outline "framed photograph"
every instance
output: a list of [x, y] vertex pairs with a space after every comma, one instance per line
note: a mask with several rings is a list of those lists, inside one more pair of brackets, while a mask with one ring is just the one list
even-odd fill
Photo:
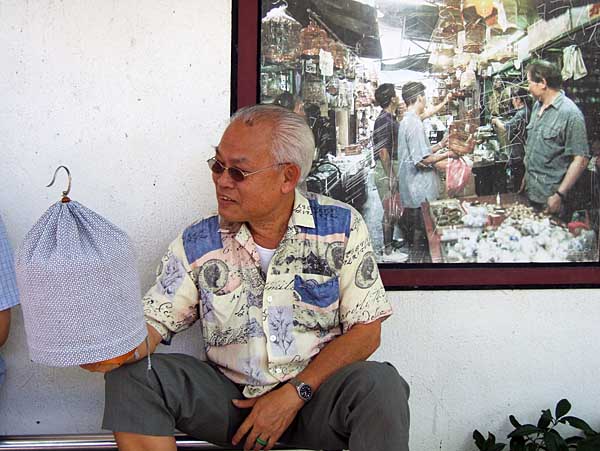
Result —
[[600, 287], [598, 232], [600, 220], [600, 125], [600, 46], [596, 39], [600, 8], [592, 2], [529, 0], [440, 0], [423, 2], [399, 0], [243, 0], [233, 2], [232, 110], [255, 103], [273, 103], [303, 115], [313, 132], [316, 146], [313, 167], [304, 187], [353, 205], [366, 219], [384, 283], [390, 289], [432, 288], [565, 287]]

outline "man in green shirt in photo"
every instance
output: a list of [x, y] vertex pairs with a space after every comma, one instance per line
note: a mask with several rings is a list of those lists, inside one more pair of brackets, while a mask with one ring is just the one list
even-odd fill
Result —
[[520, 190], [525, 190], [528, 198], [533, 207], [555, 216], [566, 222], [571, 219], [573, 199], [569, 199], [569, 193], [587, 166], [589, 159], [589, 148], [584, 117], [582, 113], [572, 100], [566, 97], [561, 89], [562, 81], [561, 72], [556, 65], [547, 61], [539, 60], [531, 63], [527, 68], [528, 89], [537, 101], [532, 110], [531, 117], [527, 130], [527, 140], [525, 156], [526, 174]]

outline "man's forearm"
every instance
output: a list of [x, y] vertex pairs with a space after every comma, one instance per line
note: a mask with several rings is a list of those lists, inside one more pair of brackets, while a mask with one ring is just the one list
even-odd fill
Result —
[[437, 154], [433, 154], [428, 156], [422, 160], [421, 161], [422, 165], [430, 166], [449, 157], [449, 152], [443, 152], [445, 153]]
[[440, 111], [441, 111], [443, 107], [447, 104], [447, 98], [444, 99], [444, 100], [437, 105], [434, 106], [429, 109], [421, 114], [420, 117], [423, 120], [435, 115]]
[[390, 171], [392, 175], [396, 173], [394, 171], [391, 166], [391, 162], [390, 153], [389, 153], [387, 148], [384, 147], [380, 149], [379, 159], [380, 157], [382, 164], [386, 176], [390, 178]]
[[0, 311], [0, 346], [2, 346], [6, 341], [9, 335], [10, 323], [11, 316], [10, 309]]
[[[144, 340], [137, 348], [133, 358], [126, 363], [132, 363], [140, 360], [146, 357], [149, 353], [153, 353], [162, 340], [162, 338], [160, 334], [155, 328], [148, 324], [146, 326], [148, 333], [148, 343]], [[147, 347], [147, 343], [149, 346], [149, 348]]]
[[352, 327], [346, 334], [339, 336], [326, 345], [304, 370], [297, 377], [301, 380], [309, 384], [315, 390], [329, 377], [340, 369], [354, 362], [365, 360], [379, 347], [380, 342], [381, 320], [377, 320], [368, 324], [358, 324]]
[[569, 166], [565, 175], [558, 189], [561, 194], [565, 195], [569, 192], [586, 168], [589, 160], [587, 157], [579, 156], [575, 156], [573, 160]]

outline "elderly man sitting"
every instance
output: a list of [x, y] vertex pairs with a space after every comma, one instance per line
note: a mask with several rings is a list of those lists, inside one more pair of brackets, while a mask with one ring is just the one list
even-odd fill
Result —
[[125, 365], [87, 365], [87, 369], [107, 372], [104, 428], [113, 430], [120, 450], [176, 450], [173, 434], [176, 429], [203, 440], [257, 450], [270, 450], [277, 441], [302, 448], [395, 451], [408, 449], [408, 386], [391, 364], [365, 361], [379, 346], [381, 322], [392, 313], [380, 279], [364, 221], [352, 207], [320, 195], [299, 193], [297, 186], [310, 170], [314, 147], [313, 134], [301, 116], [278, 106], [259, 105], [236, 112], [208, 163], [216, 190], [218, 215], [202, 219], [186, 228], [170, 245], [159, 266], [156, 283], [143, 298], [151, 353], [161, 341], [168, 344], [174, 335], [200, 320], [208, 361], [181, 354], [153, 354], [151, 370], [142, 360], [148, 350], [143, 342]]

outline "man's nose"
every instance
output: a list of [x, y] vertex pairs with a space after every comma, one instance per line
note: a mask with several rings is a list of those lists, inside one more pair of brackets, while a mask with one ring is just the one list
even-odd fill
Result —
[[213, 173], [213, 179], [215, 183], [219, 186], [224, 187], [230, 187], [234, 186], [236, 182], [232, 179], [229, 173], [229, 170], [224, 170], [223, 172], [219, 174]]

